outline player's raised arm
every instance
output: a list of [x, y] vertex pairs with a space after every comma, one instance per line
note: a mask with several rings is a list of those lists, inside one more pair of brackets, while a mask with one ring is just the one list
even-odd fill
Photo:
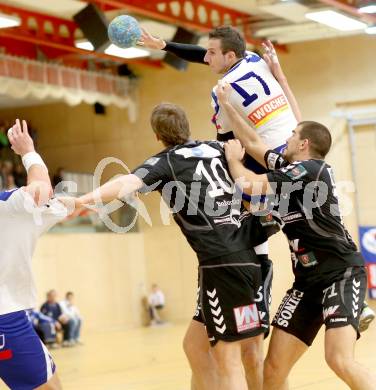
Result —
[[230, 140], [224, 145], [226, 158], [230, 171], [232, 177], [245, 193], [256, 196], [257, 195], [263, 195], [272, 193], [266, 174], [257, 174], [244, 167], [243, 163], [244, 153], [244, 149], [239, 140], [235, 139], [236, 140]]
[[189, 62], [192, 62], [206, 64], [204, 58], [206, 53], [206, 49], [200, 46], [191, 44], [185, 44], [174, 42], [170, 42], [166, 41], [161, 38], [155, 37], [148, 32], [145, 28], [141, 28], [142, 33], [140, 38], [139, 44], [145, 47], [150, 49], [163, 50], [170, 52], [174, 54], [178, 57]]
[[238, 112], [232, 105], [229, 100], [229, 96], [232, 91], [231, 85], [220, 80], [217, 86], [217, 95], [219, 103], [222, 109], [225, 110], [226, 114], [230, 120], [233, 127], [233, 131], [237, 139], [239, 139], [244, 147], [247, 153], [263, 166], [266, 167], [264, 157], [266, 152], [269, 148], [265, 145], [255, 130], [242, 118]]
[[17, 119], [13, 127], [8, 130], [8, 138], [15, 153], [21, 156], [23, 164], [27, 172], [27, 185], [25, 189], [29, 194], [33, 196], [35, 203], [39, 205], [46, 203], [50, 198], [52, 194], [52, 189], [47, 167], [46, 166], [41, 157], [35, 150], [33, 141], [28, 132], [28, 129], [26, 121], [22, 120], [22, 126], [19, 119]]
[[99, 200], [102, 202], [109, 202], [116, 199], [120, 199], [128, 196], [132, 194], [142, 188], [144, 184], [140, 178], [133, 174], [129, 174], [127, 175], [123, 175], [104, 184], [98, 188], [93, 191], [78, 198], [76, 202], [76, 206], [87, 205], [93, 204]]
[[289, 84], [280, 64], [276, 51], [271, 41], [267, 40], [262, 44], [265, 51], [263, 57], [265, 61], [268, 65], [273, 75], [279, 83], [288, 100], [297, 122], [302, 122], [301, 113], [295, 96], [290, 88]]

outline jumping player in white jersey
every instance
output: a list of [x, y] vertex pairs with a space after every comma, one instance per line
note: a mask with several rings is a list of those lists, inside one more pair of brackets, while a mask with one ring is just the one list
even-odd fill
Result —
[[56, 367], [47, 349], [40, 340], [28, 318], [26, 310], [36, 307], [36, 290], [33, 278], [31, 266], [32, 257], [38, 237], [52, 226], [67, 216], [67, 210], [63, 204], [56, 200], [50, 200], [52, 190], [47, 168], [42, 159], [36, 152], [25, 121], [21, 125], [18, 119], [15, 124], [7, 133], [14, 152], [22, 157], [22, 161], [27, 171], [27, 186], [7, 192], [0, 192], [0, 214], [2, 231], [0, 238], [0, 291], [0, 377], [10, 389], [21, 390], [60, 390], [61, 386], [55, 371]]

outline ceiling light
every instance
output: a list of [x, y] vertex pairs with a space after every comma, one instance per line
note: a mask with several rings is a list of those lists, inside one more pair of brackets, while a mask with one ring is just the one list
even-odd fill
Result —
[[82, 41], [75, 41], [75, 47], [85, 50], [92, 51], [94, 50], [94, 48], [90, 41], [85, 40], [80, 40]]
[[364, 1], [360, 1], [356, 4], [358, 8], [359, 12], [364, 13], [376, 13], [376, 0], [370, 0], [372, 1], [366, 0]]
[[20, 26], [21, 22], [20, 18], [16, 17], [17, 16], [8, 15], [0, 13], [0, 28], [6, 28]]
[[368, 34], [376, 34], [376, 24], [374, 25], [370, 25], [370, 26], [366, 28], [365, 32]]
[[106, 54], [118, 57], [129, 59], [133, 58], [146, 57], [150, 55], [150, 52], [146, 50], [138, 48], [133, 47], [125, 49], [120, 48], [117, 46], [113, 44], [111, 44], [105, 51]]
[[366, 28], [367, 26], [366, 24], [350, 17], [344, 15], [335, 11], [330, 10], [321, 11], [308, 13], [304, 16], [309, 19], [328, 26], [341, 31], [348, 31], [361, 30]]
[[[147, 50], [133, 47], [125, 49], [120, 48], [117, 46], [112, 44], [105, 50], [105, 54], [128, 59], [135, 58], [145, 57], [150, 56], [150, 52]], [[74, 42], [76, 47], [84, 50], [93, 51], [94, 49], [93, 45], [89, 41], [85, 40], [82, 40]]]

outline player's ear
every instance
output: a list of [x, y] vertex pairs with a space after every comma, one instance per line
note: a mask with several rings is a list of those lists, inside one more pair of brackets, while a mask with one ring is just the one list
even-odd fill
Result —
[[302, 149], [309, 149], [309, 140], [307, 139], [303, 139], [302, 142]]
[[226, 53], [229, 60], [232, 61], [237, 60], [237, 59], [236, 55], [234, 51], [229, 51]]

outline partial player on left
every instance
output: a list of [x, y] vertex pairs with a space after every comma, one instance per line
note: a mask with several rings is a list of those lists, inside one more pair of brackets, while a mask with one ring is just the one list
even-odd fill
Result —
[[46, 347], [42, 343], [32, 327], [27, 315], [26, 310], [36, 306], [36, 289], [33, 278], [31, 265], [32, 257], [37, 240], [41, 234], [66, 217], [68, 213], [67, 209], [62, 203], [55, 199], [50, 199], [53, 193], [47, 168], [39, 154], [35, 152], [33, 141], [29, 135], [26, 122], [17, 120], [15, 124], [8, 132], [8, 137], [14, 152], [22, 157], [22, 161], [27, 173], [27, 186], [10, 191], [0, 192], [0, 216], [1, 224], [0, 247], [0, 264], [1, 268], [0, 279], [0, 377], [10, 389], [22, 390], [58, 390], [62, 388], [56, 373], [56, 366]]

